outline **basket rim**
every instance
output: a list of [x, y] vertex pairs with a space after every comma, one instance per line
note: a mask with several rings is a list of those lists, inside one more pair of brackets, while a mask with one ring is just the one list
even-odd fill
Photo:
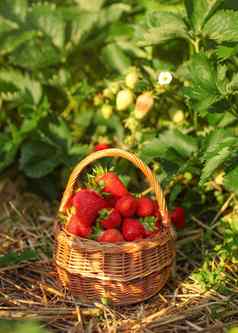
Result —
[[94, 240], [77, 236], [72, 234], [66, 230], [65, 225], [60, 225], [56, 221], [55, 226], [56, 227], [55, 232], [56, 240], [58, 234], [63, 232], [67, 237], [72, 244], [80, 244], [81, 248], [89, 249], [93, 248], [95, 250], [112, 250], [112, 252], [128, 252], [126, 253], [137, 251], [143, 249], [147, 249], [152, 248], [156, 246], [161, 245], [169, 241], [176, 241], [171, 233], [171, 227], [167, 227], [163, 226], [162, 230], [159, 234], [155, 236], [133, 241], [127, 241], [115, 243], [104, 243]]

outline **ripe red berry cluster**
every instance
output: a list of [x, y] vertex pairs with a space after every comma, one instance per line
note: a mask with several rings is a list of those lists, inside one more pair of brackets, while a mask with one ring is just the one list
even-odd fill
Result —
[[91, 189], [81, 189], [72, 196], [65, 205], [65, 209], [70, 209], [72, 214], [66, 223], [66, 230], [70, 233], [81, 237], [94, 239], [100, 242], [114, 243], [128, 241], [133, 241], [155, 236], [160, 232], [162, 227], [161, 222], [161, 217], [158, 205], [155, 201], [148, 197], [144, 196], [137, 198], [129, 192], [116, 173], [112, 172], [106, 172], [101, 175], [95, 176], [95, 182], [100, 185], [101, 191], [97, 192]]

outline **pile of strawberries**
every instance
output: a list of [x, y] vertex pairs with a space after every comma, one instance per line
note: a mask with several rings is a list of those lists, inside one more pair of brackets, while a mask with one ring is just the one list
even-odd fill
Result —
[[106, 172], [94, 177], [94, 182], [97, 186], [97, 191], [87, 188], [81, 189], [72, 196], [65, 205], [65, 209], [69, 209], [71, 213], [66, 223], [65, 227], [68, 232], [74, 235], [95, 240], [99, 242], [114, 243], [139, 240], [144, 238], [156, 236], [161, 231], [161, 216], [157, 202], [148, 197], [144, 196], [137, 198], [130, 193], [125, 186], [116, 173], [112, 172]]

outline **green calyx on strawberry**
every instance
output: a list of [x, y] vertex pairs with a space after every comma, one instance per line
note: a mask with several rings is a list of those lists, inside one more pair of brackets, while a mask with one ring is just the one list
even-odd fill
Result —
[[124, 195], [128, 194], [127, 188], [126, 187], [117, 174], [111, 170], [104, 169], [103, 167], [99, 166], [97, 166], [93, 171], [92, 175], [88, 175], [88, 187], [90, 187], [101, 193], [105, 196], [109, 196], [110, 195], [116, 198], [119, 198]]
[[143, 218], [141, 218], [139, 219], [140, 223], [144, 226], [145, 232], [146, 237], [149, 237], [154, 235], [158, 233], [160, 225], [160, 222], [156, 216], [147, 216]]
[[66, 224], [66, 230], [70, 233], [74, 235], [87, 238], [88, 237], [91, 235], [92, 229], [89, 225], [84, 223], [77, 215], [72, 215], [70, 219]]
[[105, 199], [102, 197], [96, 192], [92, 190], [86, 189], [82, 189], [74, 195], [73, 200], [73, 204], [76, 209], [76, 214], [85, 224], [92, 225], [94, 222], [100, 210], [107, 207], [108, 205]]
[[99, 238], [101, 234], [102, 236], [103, 230], [104, 229], [102, 229], [99, 221], [98, 221], [93, 225], [92, 230], [91, 236], [90, 238], [94, 240], [100, 239]]
[[104, 231], [97, 239], [99, 242], [110, 243], [116, 243], [123, 242], [124, 240], [122, 233], [117, 229], [113, 228], [112, 228]]
[[123, 220], [122, 231], [123, 236], [127, 241], [131, 241], [143, 239], [146, 235], [144, 226], [142, 225], [138, 219], [131, 218], [127, 218]]
[[137, 207], [137, 199], [130, 194], [123, 196], [117, 201], [117, 202], [115, 207], [123, 217], [131, 217], [135, 214]]
[[137, 208], [136, 212], [138, 216], [142, 217], [149, 216], [153, 215], [155, 206], [153, 200], [147, 197], [142, 197], [137, 200]]
[[99, 212], [99, 215], [97, 221], [99, 221], [101, 226], [105, 229], [108, 229], [117, 228], [120, 226], [121, 222], [121, 217], [119, 213], [116, 209], [111, 209], [105, 208]]

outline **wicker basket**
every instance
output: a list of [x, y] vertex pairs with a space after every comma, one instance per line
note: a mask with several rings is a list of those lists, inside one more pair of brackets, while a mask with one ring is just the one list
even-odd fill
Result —
[[174, 232], [171, 226], [164, 197], [159, 184], [155, 176], [149, 168], [138, 158], [134, 154], [118, 149], [108, 149], [92, 153], [77, 165], [71, 174], [60, 205], [59, 212], [64, 213], [64, 208], [68, 198], [72, 195], [77, 178], [85, 167], [96, 160], [105, 157], [121, 157], [130, 161], [142, 171], [155, 194], [159, 205], [162, 218], [163, 227], [160, 234], [155, 237], [132, 242], [125, 242], [117, 244], [99, 243], [95, 241], [71, 235], [59, 223], [55, 230], [55, 262], [60, 281], [70, 292], [74, 296], [81, 302], [85, 304], [90, 304], [107, 299], [111, 304], [124, 305], [138, 302], [149, 298], [158, 292], [165, 284], [170, 274], [175, 254]]

